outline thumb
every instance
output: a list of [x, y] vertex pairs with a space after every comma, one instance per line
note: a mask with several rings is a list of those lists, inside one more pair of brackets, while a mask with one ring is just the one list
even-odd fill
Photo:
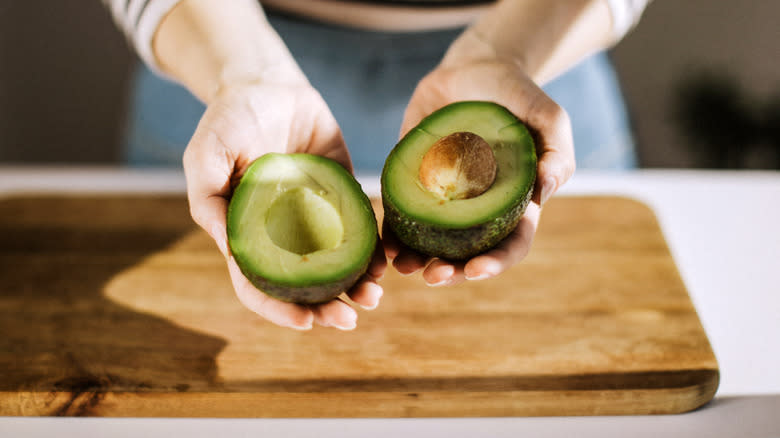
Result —
[[574, 173], [575, 167], [573, 154], [570, 155], [556, 150], [548, 150], [543, 151], [538, 163], [537, 177], [534, 192], [533, 199], [537, 204], [542, 205], [548, 201], [557, 190], [567, 182]]
[[194, 221], [206, 231], [213, 238], [222, 254], [227, 257], [229, 252], [227, 243], [226, 218], [231, 188], [230, 179], [234, 168], [233, 162], [228, 159], [215, 135], [211, 134], [203, 136], [196, 133], [188, 146], [183, 159], [183, 165], [187, 187], [187, 194], [191, 215]]
[[554, 193], [568, 181], [575, 171], [576, 166], [572, 131], [570, 119], [565, 111], [550, 100], [551, 105], [541, 111], [535, 112], [529, 121], [530, 127], [541, 127], [536, 129], [537, 149], [538, 156], [537, 175], [533, 199], [537, 204], [542, 205], [550, 199]]

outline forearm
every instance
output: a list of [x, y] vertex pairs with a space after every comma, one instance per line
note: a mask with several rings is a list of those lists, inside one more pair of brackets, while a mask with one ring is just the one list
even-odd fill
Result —
[[208, 102], [223, 88], [237, 83], [269, 80], [286, 82], [306, 80], [281, 39], [270, 25], [256, 0], [233, 0], [221, 2], [210, 0], [183, 0], [161, 21], [152, 41], [152, 51], [160, 69], [185, 86], [202, 101]]
[[486, 13], [463, 34], [453, 45], [445, 58], [444, 63], [457, 63], [463, 59], [496, 58], [502, 59], [518, 64], [536, 83], [543, 84], [562, 73], [589, 55], [608, 47], [616, 41], [613, 12], [606, 0], [567, 0], [561, 1], [539, 0], [504, 0]]

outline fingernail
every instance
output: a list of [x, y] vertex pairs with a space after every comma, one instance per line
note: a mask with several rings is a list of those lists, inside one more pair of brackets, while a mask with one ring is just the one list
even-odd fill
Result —
[[308, 324], [308, 325], [301, 326], [295, 325], [290, 325], [289, 327], [295, 330], [302, 331], [307, 331], [312, 329], [313, 327], [313, 323], [311, 320]]
[[375, 292], [376, 296], [377, 294], [375, 304], [369, 306], [358, 303], [358, 304], [362, 309], [367, 310], [374, 310], [378, 305], [383, 294], [384, 290], [378, 284], [374, 283], [368, 283], [367, 286], [374, 288], [379, 291]]
[[432, 287], [437, 287], [444, 286], [450, 283], [450, 279], [448, 278], [446, 279], [444, 279], [436, 283], [429, 283], [426, 281], [427, 286]]
[[557, 184], [555, 179], [551, 177], [548, 177], [543, 180], [541, 189], [540, 200], [541, 205], [544, 205], [547, 201], [552, 195], [555, 191]]
[[478, 273], [471, 273], [467, 272], [475, 269], [468, 269], [464, 270], [465, 278], [472, 281], [483, 280], [494, 277], [501, 272], [500, 265], [494, 261], [488, 262], [483, 262], [481, 269], [477, 269]]
[[369, 271], [366, 275], [371, 279], [376, 282], [381, 281], [384, 277], [384, 270], [381, 270], [383, 271], [379, 274], [378, 275]]
[[339, 330], [346, 331], [354, 330], [356, 327], [356, 321], [352, 321], [351, 323], [347, 323], [346, 325], [340, 325], [333, 323], [332, 322], [331, 326]]
[[368, 268], [366, 274], [372, 278], [378, 280], [383, 277], [386, 270], [387, 266], [386, 264], [377, 264], [371, 263]]

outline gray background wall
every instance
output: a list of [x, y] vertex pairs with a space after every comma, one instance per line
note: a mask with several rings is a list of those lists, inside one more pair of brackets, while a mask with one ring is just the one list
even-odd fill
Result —
[[128, 50], [123, 37], [116, 31], [108, 13], [99, 0], [69, 0], [65, 1], [39, 0], [0, 0], [0, 162], [115, 162], [119, 159], [117, 146], [120, 136], [121, 117], [133, 57]]
[[[118, 149], [130, 70], [135, 60], [99, 0], [48, 1], [44, 0], [1, 0], [0, 5], [0, 163], [27, 162], [117, 163], [119, 159]], [[636, 129], [642, 165], [648, 167], [701, 167], [709, 165], [696, 152], [675, 119], [675, 104], [681, 81], [704, 70], [732, 77], [752, 102], [761, 102], [780, 94], [780, 0], [733, 1], [723, 0], [656, 0], [647, 11], [639, 27], [612, 51]], [[766, 166], [766, 152], [748, 152], [751, 167]]]
[[[681, 1], [655, 0], [646, 11], [639, 26], [613, 50], [613, 58], [622, 81], [624, 93], [630, 106], [640, 147], [640, 158], [644, 166], [659, 167], [699, 167], [707, 164], [696, 154], [690, 141], [678, 128], [679, 123], [675, 118], [675, 102], [681, 91], [680, 86], [685, 79], [705, 72], [731, 78], [740, 87], [749, 107], [764, 105], [771, 98], [780, 99], [780, 0], [687, 0]], [[754, 150], [743, 151], [748, 155], [746, 162], [751, 167], [763, 167], [776, 157], [765, 150]]]

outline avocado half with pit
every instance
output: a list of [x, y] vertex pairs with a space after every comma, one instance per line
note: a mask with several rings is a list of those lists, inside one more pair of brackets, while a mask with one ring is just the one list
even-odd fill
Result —
[[261, 291], [280, 300], [304, 304], [315, 304], [331, 300], [350, 287], [365, 273], [377, 243], [377, 223], [369, 200], [354, 177], [334, 160], [310, 154], [283, 154], [269, 153], [255, 160], [242, 177], [230, 201], [227, 217], [227, 232], [230, 251], [245, 277]]
[[426, 255], [454, 260], [468, 259], [495, 246], [517, 226], [531, 198], [536, 177], [537, 159], [534, 141], [527, 127], [503, 106], [491, 102], [477, 101], [463, 101], [448, 105], [430, 114], [400, 140], [388, 156], [382, 172], [381, 185], [385, 221], [404, 244]]

